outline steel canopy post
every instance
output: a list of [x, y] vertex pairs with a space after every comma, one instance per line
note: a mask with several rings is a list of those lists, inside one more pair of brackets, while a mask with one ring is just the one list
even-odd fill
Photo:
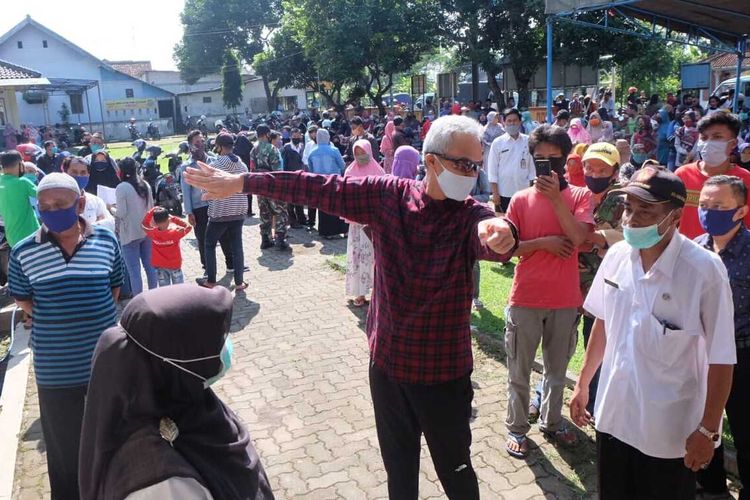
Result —
[[546, 107], [547, 123], [553, 123], [552, 110], [552, 92], [553, 44], [553, 16], [548, 16], [546, 24], [546, 35], [547, 55], [547, 59], [546, 63], [547, 67], [546, 76]]
[[734, 113], [739, 113], [739, 96], [741, 89], [741, 83], [742, 67], [747, 45], [747, 38], [742, 38], [744, 39], [739, 40], [737, 45], [738, 53], [738, 60], [736, 74], [735, 94], [734, 95], [733, 109]]

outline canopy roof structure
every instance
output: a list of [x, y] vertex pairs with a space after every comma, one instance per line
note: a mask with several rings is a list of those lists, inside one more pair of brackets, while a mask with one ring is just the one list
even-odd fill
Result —
[[63, 78], [52, 78], [48, 78], [49, 84], [33, 85], [28, 86], [27, 90], [34, 91], [43, 91], [50, 94], [61, 93], [76, 94], [83, 93], [88, 90], [98, 86], [98, 81], [96, 80], [75, 79]]
[[[738, 94], [743, 60], [750, 33], [750, 1], [744, 0], [625, 0], [613, 1], [591, 0], [546, 0], [547, 28], [547, 68], [552, 66], [553, 24], [558, 20], [592, 28], [596, 28], [663, 42], [673, 42], [696, 46], [707, 50], [736, 53], [738, 57], [736, 94]], [[551, 71], [548, 70], [547, 99], [547, 119], [551, 119], [552, 86], [550, 81]], [[596, 21], [578, 19], [580, 14], [602, 11], [602, 16]], [[622, 21], [613, 27], [611, 22], [615, 17]], [[684, 34], [677, 38], [676, 33]]]

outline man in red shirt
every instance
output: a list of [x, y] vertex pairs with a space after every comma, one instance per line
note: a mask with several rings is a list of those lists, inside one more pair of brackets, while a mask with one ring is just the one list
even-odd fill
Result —
[[349, 177], [317, 175], [303, 172], [278, 172], [232, 175], [201, 164], [201, 170], [189, 169], [184, 173], [187, 182], [206, 191], [209, 198], [224, 197], [240, 191], [296, 204], [306, 205], [370, 227], [375, 256], [374, 290], [366, 327], [370, 348], [370, 384], [379, 441], [387, 475], [390, 498], [416, 499], [418, 495], [421, 437], [424, 433], [439, 478], [448, 498], [467, 500], [479, 499], [478, 483], [470, 458], [471, 433], [470, 426], [472, 390], [470, 376], [473, 366], [470, 326], [473, 266], [477, 259], [508, 261], [519, 240], [514, 226], [468, 196], [474, 187], [483, 156], [481, 142], [483, 128], [472, 118], [452, 115], [439, 118], [432, 125], [423, 144], [427, 174], [423, 182], [389, 176], [371, 177]]
[[180, 240], [189, 233], [192, 228], [189, 224], [177, 217], [171, 216], [165, 208], [156, 205], [147, 213], [142, 222], [143, 228], [148, 238], [152, 239], [153, 249], [151, 263], [158, 273], [159, 287], [184, 283], [184, 277], [181, 268], [182, 261], [180, 245]]
[[535, 185], [518, 192], [511, 199], [507, 217], [517, 227], [522, 238], [516, 253], [520, 258], [516, 268], [507, 311], [505, 341], [509, 374], [509, 398], [506, 425], [508, 432], [506, 450], [512, 456], [523, 459], [528, 451], [527, 434], [529, 430], [530, 373], [538, 346], [542, 343], [545, 374], [540, 412], [540, 426], [542, 431], [556, 441], [566, 445], [575, 442], [575, 434], [564, 425], [562, 414], [563, 394], [566, 370], [577, 341], [577, 314], [583, 302], [579, 281], [578, 246], [584, 243], [594, 224], [590, 190], [568, 184], [564, 177], [566, 159], [572, 148], [571, 140], [563, 127], [542, 124], [529, 135], [529, 149], [540, 172], [542, 161], [549, 162], [551, 175], [537, 175]]
[[[683, 210], [678, 230], [689, 239], [693, 239], [705, 232], [700, 223], [698, 216], [698, 204], [701, 190], [707, 178], [719, 175], [726, 175], [737, 176], [750, 188], [750, 172], [730, 162], [730, 154], [737, 145], [742, 124], [737, 116], [727, 112], [715, 112], [701, 119], [698, 124], [698, 130], [700, 138], [696, 148], [702, 159], [700, 161], [684, 165], [676, 170], [676, 174], [685, 184], [687, 191], [687, 201]], [[744, 219], [746, 226], [750, 226], [750, 212]]]

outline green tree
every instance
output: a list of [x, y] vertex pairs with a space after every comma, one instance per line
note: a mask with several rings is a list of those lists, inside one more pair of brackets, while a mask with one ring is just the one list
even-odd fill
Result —
[[285, 0], [283, 4], [285, 12], [284, 25], [289, 27], [293, 37], [302, 48], [307, 59], [311, 62], [319, 82], [317, 89], [329, 103], [341, 110], [367, 94], [383, 112], [382, 99], [390, 90], [393, 84], [394, 75], [413, 65], [434, 43], [433, 35], [437, 11], [434, 0]]
[[[280, 0], [187, 0], [180, 16], [184, 32], [181, 41], [175, 46], [173, 56], [184, 80], [191, 84], [203, 76], [220, 71], [224, 55], [227, 50], [235, 50], [242, 66], [251, 64], [255, 55], [261, 52], [279, 22]], [[266, 94], [270, 112], [275, 106], [269, 90]], [[268, 82], [264, 80], [264, 87], [268, 90]]]
[[234, 110], [242, 101], [243, 83], [241, 73], [241, 69], [239, 60], [234, 52], [228, 49], [224, 54], [222, 70], [222, 99], [225, 106]]

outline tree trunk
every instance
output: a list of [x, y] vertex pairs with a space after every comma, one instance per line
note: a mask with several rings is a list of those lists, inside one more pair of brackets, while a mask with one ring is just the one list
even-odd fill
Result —
[[519, 97], [517, 105], [517, 109], [525, 108], [529, 108], [530, 92], [528, 87], [531, 80], [521, 80], [517, 78], [518, 89], [517, 89]]
[[506, 106], [505, 101], [505, 97], [502, 91], [499, 86], [496, 75], [493, 73], [488, 71], [488, 84], [493, 93], [493, 96], [497, 105], [498, 111], [502, 113]]
[[267, 112], [271, 113], [271, 112], [275, 111], [276, 107], [275, 97], [270, 88], [270, 83], [267, 77], [263, 75], [262, 79], [264, 90], [266, 96], [267, 104]]
[[480, 99], [479, 96], [479, 66], [477, 62], [472, 62], [471, 66], [472, 84], [472, 100], [476, 102]]

